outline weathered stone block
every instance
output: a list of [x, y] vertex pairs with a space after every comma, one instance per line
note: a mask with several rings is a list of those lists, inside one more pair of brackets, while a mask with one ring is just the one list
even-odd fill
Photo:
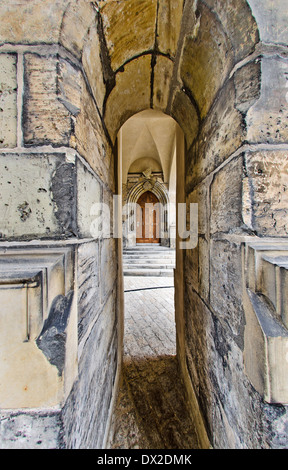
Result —
[[95, 22], [96, 16], [96, 12], [93, 7], [93, 2], [82, 1], [78, 2], [67, 2], [63, 19], [59, 33], [60, 43], [68, 50], [73, 53], [76, 57], [80, 59], [87, 34], [91, 25]]
[[261, 0], [249, 0], [249, 4], [251, 8], [259, 30], [260, 39], [265, 42], [270, 43], [287, 44], [288, 40], [288, 33], [286, 28], [288, 16], [286, 5], [282, 0], [276, 0], [273, 4], [268, 0], [263, 1]]
[[242, 113], [247, 113], [248, 109], [258, 100], [260, 96], [261, 80], [261, 66], [260, 61], [256, 59], [254, 62], [251, 62], [237, 70], [235, 72], [233, 76], [234, 83], [236, 95], [235, 104], [236, 108]]
[[0, 54], [0, 148], [15, 147], [17, 143], [17, 76], [16, 78], [17, 70], [17, 59], [15, 54]]
[[11, 412], [11, 410], [6, 412], [2, 410], [0, 417], [0, 434], [1, 438], [0, 445], [0, 449], [13, 449], [17, 450], [21, 449], [25, 450], [29, 449], [33, 450], [38, 449], [56, 449], [61, 448], [63, 444], [61, 436], [61, 414], [60, 410], [42, 411], [23, 411], [25, 410]]
[[[199, 234], [204, 235], [208, 235], [209, 229], [210, 207], [209, 184], [208, 180], [207, 182], [198, 185], [193, 192], [188, 195], [187, 200], [187, 205], [194, 204], [197, 204], [198, 208], [198, 230]], [[190, 227], [190, 211], [187, 206], [187, 223]]]
[[210, 254], [209, 243], [204, 237], [200, 237], [198, 242], [199, 246], [199, 295], [204, 301], [208, 302], [210, 290]]
[[81, 162], [77, 159], [77, 224], [79, 236], [85, 238], [85, 237], [90, 238], [97, 235], [93, 234], [92, 226], [98, 211], [95, 212], [94, 207], [98, 207], [98, 204], [102, 202], [102, 189], [98, 180], [92, 172]]
[[245, 157], [245, 162], [249, 184], [247, 189], [250, 193], [252, 225], [257, 234], [269, 236], [287, 236], [288, 231], [287, 218], [288, 197], [287, 193], [288, 179], [288, 162], [286, 152], [278, 151], [261, 151], [263, 152], [247, 153]]
[[77, 271], [78, 299], [78, 330], [79, 344], [80, 344], [88, 330], [91, 322], [95, 321], [96, 315], [100, 311], [99, 290], [100, 281], [99, 274], [99, 242], [92, 242], [83, 244], [78, 246]]
[[262, 400], [252, 387], [244, 372], [242, 351], [234, 337], [230, 327], [230, 312], [227, 308], [226, 318], [214, 314], [209, 307], [191, 287], [189, 280], [189, 272], [185, 275], [186, 281], [185, 303], [187, 307], [186, 314], [186, 359], [189, 372], [200, 407], [213, 448], [253, 448], [257, 447], [262, 438], [263, 426], [262, 422], [255, 425], [254, 416], [261, 412]]
[[243, 160], [242, 156], [229, 162], [225, 167], [215, 174], [211, 186], [211, 208], [210, 229], [211, 233], [224, 232], [232, 232], [240, 228], [243, 223], [242, 216], [242, 186], [243, 164]]
[[209, 427], [212, 425], [209, 423], [211, 396], [212, 387], [210, 383], [208, 369], [208, 355], [210, 352], [208, 349], [207, 335], [210, 328], [211, 318], [211, 313], [205, 304], [194, 290], [189, 281], [189, 272], [185, 273], [185, 295], [184, 300], [186, 308], [185, 315], [185, 335], [186, 361], [189, 373], [201, 411], [205, 424], [209, 436]]
[[57, 164], [54, 173], [50, 176], [51, 180], [50, 185], [51, 194], [54, 208], [54, 213], [57, 220], [60, 231], [67, 236], [76, 236], [77, 232], [77, 208], [76, 201], [77, 183], [75, 167], [74, 163], [64, 161]]
[[176, 121], [184, 132], [187, 148], [191, 146], [198, 133], [199, 125], [199, 120], [196, 108], [194, 103], [190, 99], [184, 91], [177, 90], [173, 98], [172, 106], [171, 111], [171, 115]]
[[[2, 198], [0, 207], [1, 233], [2, 238], [21, 238], [33, 236], [50, 236], [60, 232], [58, 222], [55, 213], [54, 203], [50, 193], [53, 179], [53, 174], [64, 160], [65, 155], [44, 155], [40, 156], [26, 155], [11, 154], [1, 156], [0, 161], [1, 170], [0, 175], [1, 192]], [[57, 204], [57, 198], [55, 193], [55, 204]], [[63, 201], [60, 196], [60, 201], [63, 205]], [[58, 177], [55, 174], [54, 179]]]
[[[209, 230], [210, 204], [209, 194], [209, 182], [205, 184], [201, 184], [187, 197], [187, 203], [190, 208], [190, 204], [197, 204], [198, 208], [198, 243], [195, 249], [186, 251], [186, 256], [190, 263], [189, 273], [191, 273], [191, 280], [194, 280], [193, 287], [203, 299], [207, 299], [209, 291], [209, 242], [208, 244]], [[190, 224], [190, 211], [188, 208], [187, 213], [187, 226], [191, 228], [194, 226]]]
[[[95, 322], [91, 325], [90, 333], [85, 342], [85, 346], [79, 361], [79, 380], [75, 383], [75, 387], [66, 403], [63, 411], [64, 433], [64, 439], [68, 448], [103, 448], [106, 428], [107, 427], [113, 389], [117, 365], [117, 323], [115, 314], [116, 310], [116, 305], [115, 292], [106, 301], [100, 314]], [[98, 391], [96, 394], [92, 391]]]
[[233, 63], [233, 54], [231, 46], [220, 23], [212, 13], [200, 3], [199, 8], [200, 24], [196, 37], [186, 36], [181, 60], [180, 71], [180, 75], [184, 85], [189, 89], [198, 105], [202, 119], [206, 116], [215, 98], [217, 93], [225, 81]]
[[101, 241], [100, 250], [101, 281], [101, 298], [102, 304], [107, 296], [112, 289], [116, 279], [117, 271], [116, 245], [116, 239], [110, 238], [112, 239], [105, 239]]
[[252, 2], [251, 1], [241, 0], [236, 3], [232, 0], [207, 0], [206, 3], [221, 23], [224, 30], [232, 44], [235, 58], [235, 63], [252, 53], [255, 45], [258, 42], [259, 38], [257, 23], [250, 6]]
[[[148, 2], [144, 0], [127, 0], [124, 2], [117, 3], [113, 2], [106, 2], [102, 8], [101, 13], [103, 20], [105, 36], [111, 60], [111, 64], [114, 71], [120, 68], [126, 61], [139, 55], [142, 53], [153, 49], [155, 40], [155, 32], [157, 9], [157, 0], [152, 0]], [[127, 28], [127, 24], [133, 25], [133, 27]]]
[[197, 244], [197, 245], [194, 249], [190, 250], [186, 250], [185, 255], [185, 270], [188, 274], [189, 272], [189, 281], [197, 293], [199, 290], [199, 244]]
[[57, 70], [58, 74], [57, 77], [57, 91], [59, 100], [67, 109], [73, 116], [77, 116], [80, 111], [81, 105], [82, 81], [82, 74], [79, 69], [66, 60], [59, 58], [59, 64]]
[[103, 182], [105, 184], [113, 190], [115, 185], [114, 170], [113, 153], [104, 131], [102, 122], [94, 102], [88, 92], [85, 86], [82, 91], [81, 102], [81, 111], [76, 118], [75, 127], [75, 134], [71, 140], [71, 145], [80, 153]]
[[174, 65], [172, 61], [162, 56], [157, 56], [155, 65], [154, 70], [153, 95], [153, 109], [159, 109], [164, 112], [165, 112], [168, 103], [172, 74]]
[[83, 67], [92, 90], [99, 109], [102, 114], [103, 103], [105, 97], [106, 89], [103, 74], [101, 58], [101, 43], [98, 35], [97, 26], [93, 24], [90, 29], [85, 42], [83, 50], [82, 59]]
[[61, 237], [92, 237], [91, 226], [95, 218], [94, 204], [102, 202], [102, 189], [99, 181], [87, 165], [78, 158], [72, 161], [65, 158], [65, 154], [58, 154], [15, 154], [3, 155], [0, 159], [0, 181], [2, 197], [0, 208], [1, 224], [0, 231], [3, 238], [25, 238], [38, 237], [42, 238]]
[[210, 243], [210, 305], [213, 310], [222, 320], [229, 317], [229, 328], [234, 336], [236, 342], [239, 341], [239, 347], [243, 348], [244, 316], [242, 302], [242, 267], [241, 248], [239, 245], [232, 243], [227, 240], [211, 240]]
[[116, 76], [116, 85], [110, 94], [107, 100], [105, 116], [104, 117], [106, 126], [113, 142], [115, 141], [117, 133], [126, 120], [134, 114], [143, 110], [150, 108], [150, 89], [151, 67], [151, 55], [150, 54], [140, 57], [125, 65], [125, 67], [118, 72]]
[[[110, 191], [103, 187], [103, 206], [104, 210], [102, 214], [103, 226], [103, 235], [106, 239], [114, 236], [116, 237], [117, 214], [117, 204], [116, 197], [114, 201], [114, 195]], [[113, 233], [115, 229], [115, 234]]]
[[181, 25], [184, 0], [160, 0], [159, 5], [157, 29], [157, 43], [159, 50], [163, 53], [167, 54], [171, 57], [174, 57], [176, 54]]
[[203, 300], [208, 301], [210, 279], [209, 278], [209, 268], [210, 262], [209, 249], [209, 245], [206, 239], [202, 237], [199, 237], [197, 247], [192, 250], [187, 250], [185, 258], [185, 269], [189, 275], [189, 281], [195, 290]]
[[235, 89], [233, 81], [229, 80], [219, 94], [203, 124], [200, 131], [197, 142], [188, 156], [189, 160], [187, 163], [187, 182], [191, 189], [208, 174], [213, 171], [241, 146], [245, 140], [246, 136], [241, 113], [235, 108]]
[[67, 296], [59, 295], [53, 301], [48, 317], [45, 321], [42, 329], [36, 341], [37, 346], [43, 353], [51, 364], [57, 368], [59, 377], [62, 375], [65, 367], [67, 332], [67, 327], [72, 306], [73, 300], [74, 292], [70, 291]]
[[58, 61], [56, 56], [43, 57], [33, 54], [25, 54], [25, 75], [24, 73], [25, 86], [23, 120], [24, 134], [24, 143], [27, 145], [40, 145], [47, 144], [68, 145], [71, 132], [71, 117], [70, 113], [62, 103], [58, 100], [57, 87], [57, 75]]
[[273, 58], [261, 58], [261, 93], [259, 98], [253, 106], [249, 110], [246, 117], [247, 133], [247, 141], [255, 143], [272, 143], [287, 142], [288, 138], [288, 126], [287, 121], [288, 115], [287, 92], [287, 84], [288, 62], [275, 57]]
[[64, 12], [67, 7], [67, 1], [62, 1], [52, 2], [49, 0], [43, 0], [40, 2], [27, 3], [26, 1], [10, 2], [1, 3], [0, 15], [1, 19], [0, 43], [34, 44], [37, 37], [37, 43], [56, 44], [58, 43], [60, 29]]

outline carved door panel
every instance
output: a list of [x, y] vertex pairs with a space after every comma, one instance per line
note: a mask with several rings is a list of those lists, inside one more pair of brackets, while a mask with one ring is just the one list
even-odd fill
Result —
[[159, 235], [160, 231], [159, 228], [160, 218], [159, 201], [157, 197], [151, 192], [147, 191], [140, 197], [137, 203], [137, 222], [136, 239], [137, 243], [159, 243], [160, 241]]

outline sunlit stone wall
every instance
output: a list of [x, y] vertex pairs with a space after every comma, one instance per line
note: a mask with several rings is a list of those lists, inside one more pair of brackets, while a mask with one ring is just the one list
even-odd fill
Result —
[[[117, 132], [129, 117], [149, 107], [163, 111], [175, 118], [185, 135], [185, 200], [199, 205], [199, 238], [197, 247], [183, 253], [184, 268], [176, 274], [177, 298], [179, 302], [176, 306], [178, 356], [192, 410], [199, 404], [197, 419], [204, 422], [211, 445], [217, 448], [287, 447], [287, 403], [277, 403], [265, 394], [266, 376], [259, 380], [256, 345], [263, 344], [263, 331], [248, 300], [248, 243], [273, 238], [276, 248], [287, 235], [287, 9], [284, 0], [270, 1], [190, 0], [140, 0], [81, 2], [45, 2], [5, 2], [0, 9], [0, 115], [1, 253], [10, 256], [12, 276], [33, 280], [31, 269], [25, 277], [11, 249], [28, 250], [28, 246], [42, 250], [45, 262], [47, 250], [71, 248], [74, 261], [62, 271], [74, 279], [73, 292], [77, 307], [77, 378], [67, 347], [61, 363], [72, 372], [65, 389], [65, 380], [59, 387], [60, 398], [52, 411], [45, 402], [36, 410], [19, 408], [9, 412], [1, 405], [1, 446], [99, 447], [104, 445], [116, 380], [118, 295], [117, 290], [117, 254], [116, 239], [91, 238], [91, 203], [105, 201], [110, 203], [116, 190], [115, 153]], [[49, 371], [59, 370], [59, 362], [42, 353]], [[247, 325], [261, 332], [253, 345]], [[1, 286], [8, 280], [1, 264]], [[259, 286], [267, 297], [266, 283], [259, 281]], [[279, 395], [271, 369], [275, 397]], [[7, 310], [1, 312], [5, 330]], [[71, 337], [65, 326], [61, 338]], [[50, 309], [41, 320], [49, 319]], [[60, 294], [67, 300], [68, 290]]]

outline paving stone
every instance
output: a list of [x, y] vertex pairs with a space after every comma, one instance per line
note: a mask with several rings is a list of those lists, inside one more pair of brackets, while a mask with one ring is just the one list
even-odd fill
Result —
[[173, 279], [162, 277], [125, 277], [125, 319], [124, 342], [124, 357], [122, 374], [118, 396], [112, 422], [109, 448], [117, 449], [199, 449], [196, 432], [187, 409], [184, 390], [179, 373], [176, 355], [176, 335], [174, 317], [174, 294]]

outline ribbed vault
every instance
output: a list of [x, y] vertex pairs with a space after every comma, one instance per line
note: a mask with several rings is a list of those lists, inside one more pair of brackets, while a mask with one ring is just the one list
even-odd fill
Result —
[[[7, 3], [2, 8], [3, 21], [0, 36], [12, 44], [34, 42], [35, 36], [41, 44], [57, 44], [79, 61], [96, 104], [99, 115], [104, 122], [112, 142], [115, 142], [118, 131], [128, 118], [141, 111], [150, 108], [158, 109], [172, 116], [185, 133], [187, 147], [191, 146], [225, 83], [238, 64], [252, 53], [259, 38], [258, 28], [247, 0], [239, 0], [236, 5], [232, 0], [198, 0], [141, 0], [78, 2], [62, 0], [56, 3], [45, 0], [41, 2], [28, 2]], [[9, 28], [12, 20], [20, 15], [26, 28]], [[40, 38], [38, 24], [43, 25]], [[250, 0], [253, 9], [255, 1]], [[260, 15], [256, 6], [256, 16]]]

